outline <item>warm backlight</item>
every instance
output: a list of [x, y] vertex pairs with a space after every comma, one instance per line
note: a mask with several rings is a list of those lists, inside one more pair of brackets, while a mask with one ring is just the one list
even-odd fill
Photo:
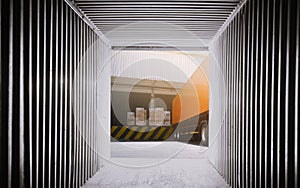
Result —
[[204, 72], [199, 68], [193, 73], [191, 77], [185, 85], [178, 93], [176, 97], [174, 98], [172, 108], [173, 108], [172, 113], [173, 111], [172, 120], [172, 124], [175, 124], [183, 121], [193, 117], [209, 110], [209, 85], [208, 80]]

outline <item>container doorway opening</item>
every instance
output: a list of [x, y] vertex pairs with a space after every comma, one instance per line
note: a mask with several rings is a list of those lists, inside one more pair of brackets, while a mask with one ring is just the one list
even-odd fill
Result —
[[[111, 142], [160, 142], [164, 141], [169, 142], [181, 142], [208, 147], [209, 123], [208, 119], [209, 115], [209, 65], [210, 57], [208, 52], [202, 52], [154, 51], [122, 51], [117, 53], [112, 59], [113, 64], [113, 75], [111, 79]], [[181, 68], [184, 64], [185, 68]]]

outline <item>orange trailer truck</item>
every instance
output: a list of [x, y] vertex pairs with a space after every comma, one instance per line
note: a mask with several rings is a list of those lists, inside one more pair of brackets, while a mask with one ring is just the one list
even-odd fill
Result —
[[209, 84], [208, 79], [203, 71], [199, 67], [193, 74], [185, 85], [178, 93], [176, 97], [174, 98], [172, 106], [172, 125], [177, 128], [174, 134], [177, 140], [182, 141], [189, 141], [200, 142], [200, 145], [208, 146], [208, 123], [209, 101]]
[[209, 101], [209, 83], [205, 73], [202, 69], [198, 68], [196, 70], [174, 98], [172, 102], [172, 109], [171, 113], [172, 121], [170, 125], [155, 126], [143, 125], [113, 125], [111, 129], [111, 134], [112, 140], [125, 141], [163, 141], [167, 139], [199, 144], [203, 146], [208, 146], [208, 123]]

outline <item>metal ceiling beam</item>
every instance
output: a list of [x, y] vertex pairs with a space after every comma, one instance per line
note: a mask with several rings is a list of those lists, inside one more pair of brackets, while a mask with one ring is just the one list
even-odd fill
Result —
[[[152, 15], [142, 14], [140, 15], [130, 15], [131, 18], [138, 19], [155, 19], [159, 18], [168, 19], [174, 19], [185, 18], [183, 19], [190, 18], [197, 19], [201, 18], [210, 19], [219, 19], [226, 20], [228, 16], [224, 15], [160, 15], [162, 14]], [[107, 19], [109, 18], [114, 19], [121, 19], [128, 18], [129, 15], [90, 15], [89, 18], [92, 19], [98, 19], [96, 18]]]
[[[190, 19], [190, 22], [192, 22], [196, 24], [201, 23], [225, 23], [221, 20], [195, 20], [191, 21]], [[161, 22], [177, 24], [183, 24], [187, 23], [187, 20], [171, 20], [173, 21], [169, 20], [165, 20], [167, 21], [159, 20], [161, 21], [157, 21], [157, 22]], [[116, 21], [112, 23], [118, 23], [126, 24], [135, 23], [139, 21], [137, 20], [131, 20], [133, 21], [127, 20], [118, 20], [120, 21]], [[104, 20], [102, 21], [98, 20], [93, 22], [95, 23], [93, 24], [102, 23], [111, 23], [113, 22], [109, 20]], [[150, 22], [154, 22], [156, 21], [148, 21]], [[146, 23], [145, 21], [144, 24]]]
[[[202, 28], [200, 29], [189, 29], [189, 31], [194, 32], [208, 32], [206, 31], [214, 32], [215, 30], [215, 28]], [[178, 30], [180, 29], [173, 29], [171, 30], [164, 30], [164, 33], [175, 32], [181, 31], [181, 33], [186, 31], [182, 29]], [[131, 33], [136, 31], [137, 30], [141, 31], [143, 30], [138, 28], [134, 28], [132, 29], [127, 29], [123, 31], [125, 32], [129, 32]], [[108, 31], [112, 31], [112, 28], [108, 28], [106, 29], [102, 29], [103, 34], [104, 33]]]
[[229, 14], [233, 11], [229, 10], [225, 11], [225, 10], [220, 11], [220, 10], [216, 12], [216, 10], [203, 10], [203, 9], [200, 11], [196, 9], [185, 9], [177, 10], [179, 9], [174, 10], [170, 9], [171, 10], [161, 9], [160, 10], [146, 9], [141, 10], [139, 9], [123, 10], [113, 10], [113, 13], [111, 9], [103, 10], [99, 11], [98, 9], [94, 9], [90, 8], [91, 9], [83, 9], [86, 14], [112, 14], [129, 13], [127, 14], [141, 13], [145, 14], [152, 13], [164, 13], [185, 14], [225, 14], [229, 16]]
[[[217, 2], [226, 3], [231, 2], [238, 3], [241, 1], [239, 0], [183, 0], [185, 1], [179, 0], [158, 0], [160, 1], [156, 0], [152, 1], [153, 0], [145, 0], [142, 2]], [[88, 2], [86, 3], [93, 2], [109, 2], [112, 0], [77, 0], [75, 1], [79, 3], [82, 2]], [[140, 2], [140, 0], [117, 0], [114, 2]]]
[[[168, 1], [170, 2], [154, 1], [147, 1], [149, 2], [141, 1], [130, 2], [128, 1], [124, 2], [112, 1], [103, 2], [95, 1], [81, 1], [80, 3], [78, 0], [76, 4], [80, 6], [91, 5], [119, 5], [123, 4], [130, 5], [163, 5], [172, 6], [177, 5], [196, 6], [220, 6], [220, 3], [218, 2], [183, 2], [185, 1], [178, 2]], [[228, 2], [226, 3], [222, 3], [222, 5], [236, 7], [236, 3]], [[173, 4], [170, 4], [171, 3]]]
[[154, 51], [207, 51], [209, 50], [208, 47], [181, 47], [177, 48], [172, 46], [150, 46], [146, 45], [148, 46], [112, 46], [112, 49], [115, 50], [137, 50]]
[[213, 40], [216, 40], [225, 30], [232, 21], [233, 19], [245, 4], [248, 1], [246, 0], [241, 0], [241, 1], [230, 15], [226, 21], [225, 21], [223, 25], [219, 30]]
[[91, 23], [91, 20], [82, 12], [81, 11], [72, 1], [68, 0], [64, 0], [77, 15], [92, 29], [103, 41], [103, 42], [107, 44], [106, 45], [110, 47], [110, 43], [108, 39], [105, 36], [99, 29], [97, 26], [96, 27], [92, 21]]
[[218, 10], [228, 12], [226, 11], [231, 11], [235, 9], [235, 7], [224, 7], [216, 6], [206, 7], [198, 6], [200, 7], [192, 6], [180, 6], [182, 7], [174, 6], [175, 7], [169, 6], [153, 6], [149, 7], [145, 6], [128, 6], [130, 5], [124, 6], [120, 6], [122, 5], [116, 6], [101, 6], [92, 5], [88, 6], [82, 6], [81, 9], [86, 11], [91, 10], [95, 10], [99, 9], [104, 10], [110, 10], [108, 9], [115, 10], [132, 10], [136, 9], [137, 11], [147, 9], [148, 11], [152, 11], [156, 10], [165, 11], [169, 10], [176, 11], [180, 10], [181, 11], [198, 10], [198, 11], [202, 10], [205, 11]]
[[94, 11], [96, 12], [90, 12], [89, 15], [92, 16], [113, 16], [111, 17], [118, 16], [137, 16], [141, 15], [156, 16], [224, 16], [228, 17], [228, 15], [227, 13], [217, 12], [205, 12], [207, 13], [199, 12], [148, 12], [115, 12], [113, 13], [109, 11], [107, 12], [103, 12], [103, 11], [99, 13], [100, 12]]
[[[223, 25], [222, 23], [218, 24], [214, 23], [216, 22], [210, 23], [200, 23], [202, 22], [195, 24], [194, 24], [189, 23], [191, 24], [180, 23], [175, 25], [179, 27], [177, 28], [190, 28], [213, 27], [219, 28]], [[106, 27], [110, 27], [123, 26], [125, 25], [121, 23], [117, 23], [113, 22], [115, 23], [102, 23], [101, 26]], [[137, 24], [133, 25], [130, 25], [130, 28], [134, 28], [145, 29], [149, 28], [153, 28], [153, 25], [148, 25], [144, 24], [142, 28]], [[97, 25], [96, 23], [95, 25]]]

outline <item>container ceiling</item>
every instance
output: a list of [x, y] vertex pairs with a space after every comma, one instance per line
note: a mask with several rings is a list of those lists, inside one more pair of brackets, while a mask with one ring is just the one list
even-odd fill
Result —
[[144, 0], [82, 0], [75, 0], [74, 3], [81, 12], [109, 39], [112, 46], [143, 46], [148, 45], [186, 47], [190, 47], [207, 46], [208, 44], [220, 29], [227, 19], [240, 3], [240, 0], [187, 0], [183, 1], [175, 0], [162, 0], [158, 1]]

